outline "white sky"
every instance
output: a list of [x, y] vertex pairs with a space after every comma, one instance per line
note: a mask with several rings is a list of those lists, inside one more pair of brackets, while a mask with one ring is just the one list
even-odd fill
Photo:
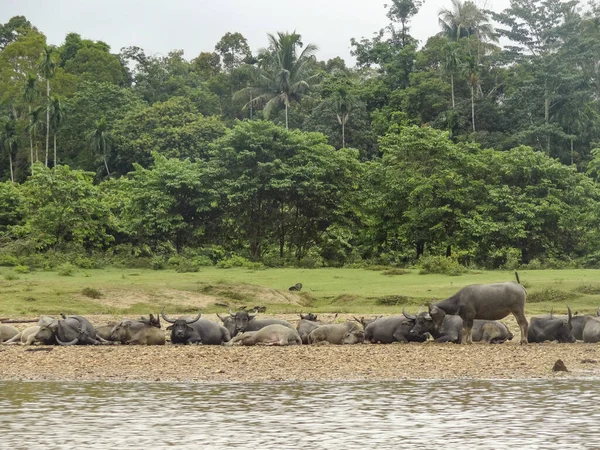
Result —
[[[354, 65], [349, 53], [351, 38], [372, 37], [372, 34], [389, 23], [384, 6], [389, 0], [167, 0], [0, 0], [0, 23], [6, 23], [12, 16], [23, 15], [48, 37], [49, 44], [61, 45], [67, 32], [77, 32], [85, 39], [101, 40], [109, 44], [114, 53], [127, 46], [139, 46], [149, 54], [165, 54], [172, 50], [183, 49], [186, 59], [192, 59], [203, 51], [213, 51], [216, 44], [226, 32], [240, 32], [245, 36], [254, 52], [267, 45], [266, 34], [281, 31], [295, 31], [302, 35], [303, 42], [316, 44], [319, 48], [318, 59], [325, 60], [337, 56], [344, 58], [349, 65]], [[411, 24], [411, 34], [422, 42], [439, 31], [437, 16], [440, 8], [452, 6], [450, 0], [426, 0], [423, 6]], [[509, 6], [509, 0], [476, 0], [477, 4], [500, 12]]]

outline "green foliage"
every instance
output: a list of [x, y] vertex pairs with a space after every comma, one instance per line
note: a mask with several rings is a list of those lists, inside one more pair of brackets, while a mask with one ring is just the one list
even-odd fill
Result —
[[5, 280], [10, 281], [18, 280], [19, 278], [17, 274], [9, 272], [8, 272], [4, 274], [4, 278]]
[[58, 275], [63, 276], [71, 276], [75, 273], [76, 269], [76, 267], [72, 264], [68, 262], [66, 262], [58, 267], [57, 270]]
[[199, 268], [194, 262], [187, 259], [184, 259], [180, 260], [175, 269], [178, 273], [198, 272]]
[[241, 267], [251, 269], [259, 269], [263, 267], [263, 264], [261, 263], [249, 261], [249, 260], [241, 256], [237, 255], [232, 255], [231, 257], [222, 260], [217, 263], [218, 268], [226, 269], [230, 269], [236, 267]]
[[560, 290], [554, 288], [548, 287], [538, 291], [528, 293], [527, 300], [528, 303], [537, 303], [541, 302], [558, 303], [564, 303], [576, 297], [576, 294], [571, 293]]
[[460, 275], [466, 272], [466, 268], [460, 265], [455, 258], [439, 256], [424, 256], [419, 259], [420, 274], [440, 274], [453, 275], [455, 276]]
[[30, 272], [31, 271], [29, 266], [25, 265], [18, 265], [14, 267], [14, 271], [18, 273], [25, 274]]
[[85, 296], [94, 299], [98, 299], [102, 297], [103, 296], [102, 292], [95, 288], [90, 287], [86, 287], [80, 292]]

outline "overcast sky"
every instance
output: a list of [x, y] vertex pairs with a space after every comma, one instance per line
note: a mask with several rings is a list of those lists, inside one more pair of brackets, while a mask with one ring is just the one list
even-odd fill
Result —
[[[12, 16], [23, 15], [46, 35], [50, 44], [61, 45], [67, 32], [75, 32], [88, 39], [105, 41], [116, 54], [124, 46], [139, 46], [149, 54], [165, 54], [174, 49], [183, 49], [186, 59], [192, 59], [203, 51], [213, 51], [216, 44], [226, 32], [240, 32], [246, 37], [253, 52], [267, 45], [266, 33], [295, 30], [302, 35], [304, 43], [313, 43], [319, 46], [318, 58], [324, 61], [338, 55], [353, 65], [349, 52], [351, 38], [372, 37], [372, 34], [388, 24], [384, 6], [389, 0], [141, 0], [0, 0], [0, 23], [6, 23]], [[442, 7], [450, 7], [450, 0], [427, 0], [411, 24], [411, 34], [424, 43], [427, 38], [439, 31], [437, 15]], [[491, 10], [500, 11], [509, 6], [509, 0], [487, 0]], [[478, 0], [476, 4], [483, 5], [486, 0]]]

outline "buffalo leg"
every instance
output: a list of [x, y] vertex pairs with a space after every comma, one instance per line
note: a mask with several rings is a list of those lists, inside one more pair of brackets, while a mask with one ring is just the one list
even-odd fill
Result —
[[528, 337], [527, 339], [528, 331], [528, 323], [524, 314], [524, 312], [520, 311], [516, 312], [512, 312], [515, 317], [519, 326], [521, 333], [521, 342], [520, 340], [521, 345], [529, 343], [528, 342]]
[[464, 343], [468, 344], [472, 344], [472, 336], [473, 318], [464, 318], [463, 321], [462, 337], [461, 342]]

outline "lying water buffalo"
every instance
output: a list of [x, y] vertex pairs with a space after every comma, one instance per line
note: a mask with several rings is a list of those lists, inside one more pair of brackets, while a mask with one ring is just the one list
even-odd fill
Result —
[[358, 318], [353, 316], [353, 320], [362, 325], [364, 330], [370, 324], [376, 321], [382, 317], [383, 316], [378, 316], [374, 318], [368, 318], [362, 317]]
[[14, 337], [19, 334], [19, 330], [15, 327], [10, 325], [4, 324], [0, 324], [0, 343], [2, 343], [10, 340]]
[[124, 344], [143, 345], [165, 345], [165, 335], [164, 331], [156, 327], [140, 321], [125, 320], [115, 325], [111, 332], [111, 338], [110, 340]]
[[235, 345], [235, 344], [247, 346], [258, 345], [276, 345], [281, 346], [294, 345], [298, 345], [302, 343], [300, 336], [294, 329], [278, 324], [273, 324], [262, 328], [257, 331], [252, 331], [241, 333], [231, 339], [226, 345]]
[[535, 317], [531, 318], [528, 331], [528, 341], [534, 343], [539, 343], [547, 341], [557, 341], [561, 343], [574, 343], [576, 340], [572, 332], [572, 316], [570, 308], [567, 305], [568, 311], [568, 319], [545, 317]]
[[84, 345], [99, 344], [102, 342], [97, 340], [95, 329], [91, 323], [83, 317], [79, 316], [69, 316], [62, 319], [56, 319], [47, 325], [42, 325], [36, 334], [35, 339], [47, 345], [52, 345], [56, 344], [63, 345]]
[[356, 323], [350, 322], [346, 322], [341, 324], [336, 324], [322, 325], [315, 329], [308, 335], [308, 344], [315, 344], [323, 342], [339, 345], [347, 343], [356, 343], [364, 341], [364, 333]]
[[296, 329], [301, 338], [303, 344], [308, 344], [308, 335], [315, 329], [321, 326], [329, 324], [334, 321], [338, 314], [336, 314], [330, 322], [317, 321], [317, 315], [310, 313], [305, 315], [301, 314], [300, 315], [301, 320], [297, 323]]
[[583, 342], [588, 343], [595, 343], [600, 342], [600, 318], [587, 315], [582, 317], [584, 317], [584, 326], [583, 330], [582, 337]]
[[25, 328], [12, 338], [3, 344], [18, 344], [33, 345], [36, 341], [35, 337], [40, 328], [39, 324]]
[[215, 322], [205, 319], [201, 319], [201, 312], [194, 318], [180, 318], [173, 320], [169, 318], [164, 314], [164, 306], [160, 316], [167, 322], [173, 324], [166, 329], [171, 331], [171, 342], [174, 344], [189, 344], [220, 345], [230, 340], [231, 336], [228, 330], [224, 327]]
[[501, 344], [508, 340], [512, 340], [513, 335], [505, 324], [498, 321], [478, 320], [474, 320], [472, 335], [473, 342], [483, 342], [495, 344]]
[[403, 316], [396, 316], [385, 318], [379, 318], [367, 324], [364, 330], [365, 340], [371, 343], [390, 344], [396, 342], [422, 342], [426, 339], [420, 336], [411, 335], [410, 332], [414, 325], [416, 316], [408, 314], [403, 309]]
[[118, 322], [109, 322], [108, 324], [95, 327], [96, 332], [96, 336], [103, 339], [103, 340], [110, 341], [112, 340], [111, 336], [113, 328], [117, 325], [118, 325]]
[[269, 325], [276, 324], [282, 325], [286, 327], [294, 329], [294, 327], [288, 321], [277, 319], [256, 319], [256, 314], [251, 314], [247, 311], [239, 311], [234, 313], [229, 309], [229, 316], [225, 318], [219, 315], [218, 316], [228, 330], [232, 337], [241, 332], [252, 331], [256, 331]]
[[410, 336], [423, 337], [428, 333], [433, 337], [435, 343], [447, 342], [460, 343], [462, 339], [462, 334], [463, 322], [460, 316], [452, 315], [445, 315], [441, 323], [439, 323], [432, 318], [430, 312], [419, 312], [416, 316], [414, 325], [410, 332]]
[[528, 324], [524, 312], [525, 301], [527, 296], [525, 288], [519, 284], [517, 274], [517, 282], [508, 282], [489, 284], [478, 284], [466, 286], [450, 297], [430, 307], [430, 315], [439, 327], [447, 314], [460, 316], [463, 320], [463, 342], [471, 343], [473, 323], [474, 319], [493, 320], [499, 320], [511, 313], [515, 316], [521, 332], [521, 344], [526, 344], [528, 337]]

